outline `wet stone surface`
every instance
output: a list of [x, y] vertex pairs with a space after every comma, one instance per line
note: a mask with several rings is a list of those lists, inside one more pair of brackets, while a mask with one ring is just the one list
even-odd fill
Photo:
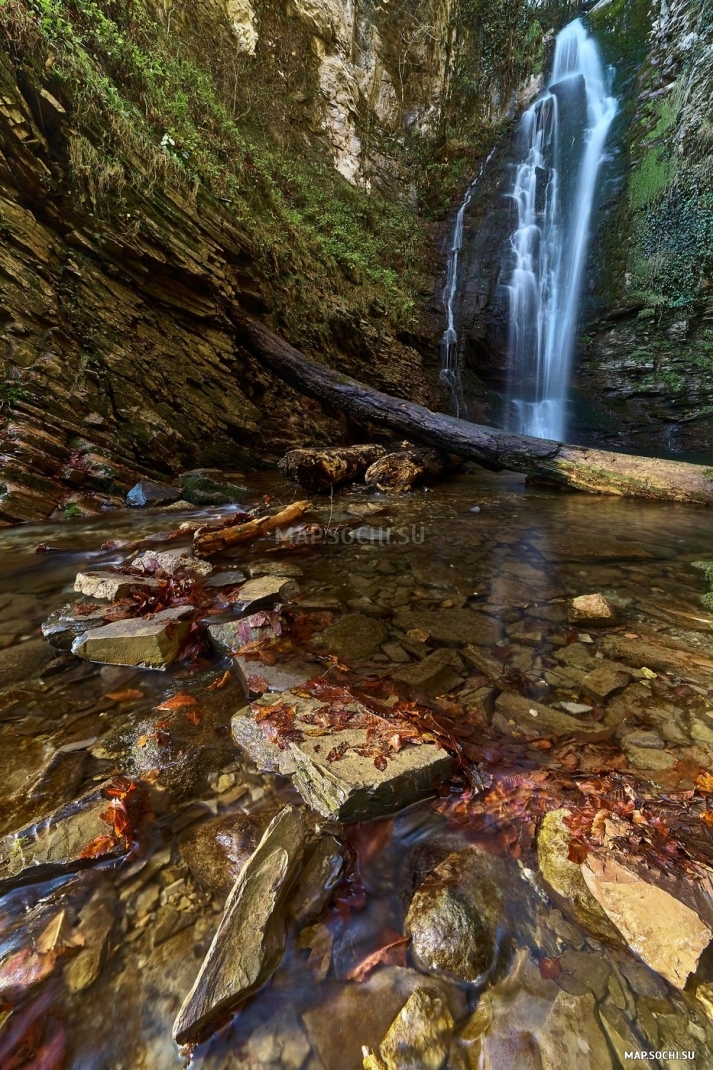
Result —
[[[181, 481], [181, 515], [159, 503], [59, 525], [0, 531], [0, 1063], [178, 1070], [186, 1061], [173, 1036], [190, 1044], [194, 1070], [401, 1070], [405, 1067], [619, 1070], [630, 1050], [695, 1052], [691, 1060], [644, 1065], [705, 1067], [713, 1061], [713, 880], [713, 617], [699, 601], [707, 586], [694, 561], [710, 558], [710, 517], [694, 509], [557, 494], [508, 476], [464, 473], [433, 489], [390, 498], [347, 488], [315, 506], [292, 531], [204, 558], [193, 553], [192, 532], [234, 515], [221, 501], [289, 503], [294, 489], [271, 473], [239, 481], [200, 471]], [[380, 789], [411, 755], [434, 757], [440, 773], [401, 793]], [[283, 715], [257, 722], [258, 710], [291, 703], [312, 720]], [[167, 612], [178, 618], [169, 653], [157, 643]], [[313, 527], [329, 527], [339, 538], [314, 540]], [[357, 733], [351, 720], [355, 703], [365, 711]]]

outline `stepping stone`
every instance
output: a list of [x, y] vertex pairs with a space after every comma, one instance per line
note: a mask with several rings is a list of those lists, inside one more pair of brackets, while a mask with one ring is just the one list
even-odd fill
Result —
[[22, 885], [41, 882], [79, 869], [100, 859], [120, 857], [128, 851], [130, 845], [124, 838], [113, 833], [111, 824], [101, 819], [110, 807], [110, 799], [104, 789], [110, 785], [109, 781], [99, 787], [94, 788], [74, 801], [61, 807], [35, 824], [0, 839], [0, 894]]
[[[323, 816], [346, 822], [366, 821], [395, 812], [429, 794], [435, 785], [448, 777], [452, 766], [450, 754], [432, 744], [407, 744], [398, 752], [390, 755], [381, 770], [375, 765], [373, 756], [358, 754], [356, 748], [368, 746], [367, 729], [358, 727], [339, 729], [327, 727], [320, 733], [313, 720], [315, 712], [324, 707], [324, 701], [287, 690], [279, 697], [265, 697], [239, 711], [232, 719], [233, 738], [263, 772], [273, 772], [289, 776], [307, 804]], [[276, 702], [295, 711], [289, 727], [291, 740], [285, 750], [267, 736], [257, 719], [258, 712]], [[356, 714], [368, 711], [356, 700], [347, 707]]]
[[131, 618], [114, 622], [85, 632], [74, 641], [71, 649], [74, 654], [86, 660], [103, 664], [134, 666], [145, 668], [165, 669], [176, 659], [183, 639], [188, 631], [194, 610], [190, 605], [168, 609], [147, 618]]
[[196, 558], [190, 550], [177, 548], [172, 550], [164, 551], [146, 550], [131, 562], [131, 567], [139, 572], [148, 574], [161, 573], [172, 576], [181, 570], [197, 576], [210, 574], [213, 570], [213, 566], [209, 563]]
[[139, 577], [108, 571], [101, 572], [79, 572], [76, 577], [74, 585], [74, 591], [92, 598], [114, 602], [128, 596], [132, 588], [144, 592], [159, 588], [159, 581], [149, 577]]
[[578, 596], [568, 603], [568, 619], [571, 624], [586, 624], [590, 626], [604, 626], [616, 624], [618, 618], [617, 607], [601, 593]]
[[281, 576], [264, 575], [244, 583], [239, 592], [236, 605], [243, 610], [252, 611], [281, 603], [287, 602], [299, 593], [299, 587], [293, 579]]

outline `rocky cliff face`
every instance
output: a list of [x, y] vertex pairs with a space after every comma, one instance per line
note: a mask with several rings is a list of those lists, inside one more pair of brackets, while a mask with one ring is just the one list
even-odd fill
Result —
[[[10, 0], [0, 7], [0, 164], [2, 336], [0, 522], [43, 518], [69, 497], [80, 510], [118, 499], [140, 471], [166, 475], [193, 464], [242, 468], [289, 445], [347, 440], [356, 429], [273, 380], [241, 346], [234, 313], [241, 308], [261, 316], [309, 353], [392, 393], [435, 405], [438, 321], [424, 314], [438, 265], [428, 253], [432, 222], [463, 181], [542, 49], [543, 28], [524, 1], [481, 5], [480, 0], [402, 0], [394, 4], [332, 0], [201, 0], [189, 5], [170, 0]], [[506, 47], [515, 24], [524, 28], [522, 43]]]
[[[713, 212], [709, 103], [713, 89], [713, 20], [709, 5], [699, 0], [603, 0], [585, 15], [608, 62], [615, 67], [614, 88], [621, 104], [610, 138], [610, 159], [602, 170], [584, 290], [577, 368], [574, 385], [574, 438], [628, 446], [698, 452], [709, 450], [713, 426], [713, 342], [710, 301]], [[508, 299], [502, 267], [514, 220], [508, 198], [519, 149], [517, 127], [500, 141], [491, 167], [483, 177], [468, 212], [457, 310], [467, 393], [473, 418], [498, 421], [506, 375]]]

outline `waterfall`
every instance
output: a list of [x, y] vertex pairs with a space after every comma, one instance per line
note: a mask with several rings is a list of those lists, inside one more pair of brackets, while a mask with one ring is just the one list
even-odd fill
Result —
[[476, 187], [495, 152], [494, 148], [486, 158], [477, 174], [468, 187], [456, 217], [452, 241], [448, 256], [446, 282], [443, 293], [443, 302], [446, 313], [446, 327], [441, 340], [441, 364], [440, 379], [451, 392], [456, 417], [461, 416], [465, 408], [460, 379], [460, 361], [458, 351], [458, 337], [455, 327], [453, 303], [457, 290], [459, 254], [462, 248], [464, 220], [466, 211], [472, 199]]
[[566, 410], [584, 264], [586, 259], [592, 208], [606, 139], [617, 108], [595, 44], [579, 18], [562, 30], [557, 39], [553, 70], [548, 90], [524, 114], [521, 125], [525, 161], [518, 167], [512, 195], [517, 208], [517, 228], [510, 240], [513, 269], [509, 287], [509, 350], [510, 354], [507, 429], [543, 438], [565, 439]]

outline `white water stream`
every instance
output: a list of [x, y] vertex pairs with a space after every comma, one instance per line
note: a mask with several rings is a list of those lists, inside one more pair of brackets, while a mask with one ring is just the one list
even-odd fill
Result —
[[508, 429], [533, 436], [561, 440], [566, 436], [566, 411], [584, 265], [586, 259], [592, 209], [607, 136], [617, 109], [596, 45], [579, 18], [562, 30], [557, 39], [553, 70], [548, 89], [523, 115], [521, 127], [525, 150], [525, 161], [519, 166], [512, 195], [517, 207], [518, 226], [510, 241], [515, 265], [510, 282], [509, 340], [510, 362], [507, 420]]
[[458, 336], [455, 328], [453, 302], [457, 291], [459, 254], [462, 248], [465, 213], [471, 201], [476, 187], [494, 154], [494, 148], [485, 160], [476, 176], [468, 187], [456, 218], [451, 246], [448, 257], [446, 282], [443, 293], [443, 301], [446, 312], [446, 328], [441, 339], [441, 364], [440, 379], [451, 391], [456, 417], [462, 416], [465, 407], [462, 392], [460, 377], [460, 357], [458, 351]]

